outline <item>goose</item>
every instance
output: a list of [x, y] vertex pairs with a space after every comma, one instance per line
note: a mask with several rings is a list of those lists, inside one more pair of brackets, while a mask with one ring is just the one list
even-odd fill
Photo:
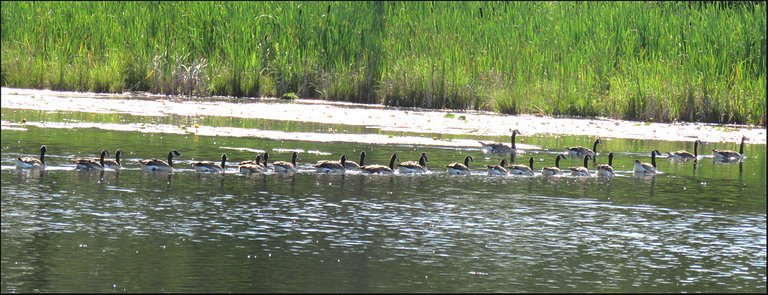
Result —
[[360, 154], [360, 160], [359, 164], [353, 161], [345, 161], [344, 164], [344, 168], [347, 170], [359, 171], [361, 166], [364, 166], [364, 162], [366, 155], [366, 154], [363, 150]]
[[201, 173], [224, 173], [226, 169], [226, 163], [227, 157], [224, 152], [221, 156], [221, 165], [209, 161], [195, 162], [192, 163], [196, 172]]
[[154, 158], [150, 159], [140, 160], [139, 163], [143, 165], [142, 168], [147, 171], [159, 171], [172, 172], [174, 169], [172, 165], [172, 158], [175, 156], [181, 156], [181, 153], [175, 150], [171, 150], [168, 154], [168, 160], [167, 162]]
[[422, 153], [418, 161], [418, 162], [413, 161], [409, 161], [402, 163], [398, 164], [399, 173], [404, 174], [411, 174], [409, 173], [418, 174], [425, 173], [428, 171], [426, 163], [428, 162], [428, 158], [425, 153]]
[[533, 170], [534, 158], [530, 157], [528, 166], [520, 164], [511, 164], [511, 165], [507, 167], [510, 174], [515, 175], [533, 176], [534, 175]]
[[745, 140], [749, 140], [746, 136], [742, 136], [739, 151], [738, 153], [732, 150], [712, 150], [714, 159], [720, 161], [728, 162], [740, 160], [743, 160], [743, 154], [744, 144]]
[[668, 159], [674, 161], [680, 161], [697, 160], [698, 156], [698, 148], [699, 144], [703, 144], [700, 140], [696, 140], [694, 144], [694, 154], [692, 154], [684, 150], [681, 150], [673, 152], [669, 152], [668, 155]]
[[[298, 153], [297, 152], [293, 152], [291, 162], [279, 161], [274, 162], [273, 164], [273, 168], [275, 172], [284, 173], [288, 172], [293, 173], [298, 171], [296, 164], [296, 161], [298, 157]], [[269, 157], [268, 156], [265, 152], [265, 157]]]
[[542, 175], [548, 176], [563, 175], [563, 173], [560, 168], [559, 166], [560, 160], [564, 157], [562, 154], [558, 154], [556, 158], [555, 165], [554, 167], [543, 167], [541, 171]]
[[597, 175], [600, 177], [611, 177], [615, 175], [612, 166], [613, 154], [611, 151], [608, 156], [608, 164], [601, 164], [596, 166], [597, 171]]
[[104, 169], [104, 158], [109, 155], [108, 150], [101, 150], [100, 157], [95, 159], [93, 158], [88, 158], [76, 159], [73, 161], [76, 165], [76, 170], [87, 171], [100, 171]]
[[515, 141], [516, 135], [522, 134], [516, 129], [512, 131], [511, 140], [511, 147], [501, 143], [488, 143], [480, 141], [479, 143], [482, 145], [482, 152], [485, 154], [507, 154], [511, 153], [516, 152], [516, 145]]
[[346, 172], [345, 164], [347, 161], [347, 155], [342, 155], [339, 161], [326, 161], [320, 162], [314, 165], [317, 173], [342, 173], [342, 174]]
[[449, 175], [467, 175], [471, 174], [471, 170], [469, 167], [469, 163], [474, 161], [472, 156], [466, 156], [464, 160], [464, 164], [458, 163], [457, 162], [451, 163], [445, 166]]
[[393, 153], [390, 160], [389, 166], [379, 165], [368, 165], [360, 167], [361, 172], [367, 174], [393, 174], [394, 170], [395, 161], [397, 160], [397, 154]]
[[592, 157], [589, 155], [585, 155], [584, 158], [584, 165], [579, 167], [568, 167], [571, 172], [571, 176], [591, 176], [591, 175], [588, 169], [588, 162]]
[[123, 153], [121, 149], [117, 149], [115, 153], [115, 160], [107, 159], [105, 159], [103, 164], [105, 169], [106, 168], [114, 170], [120, 170], [122, 167], [120, 161], [120, 159]]
[[46, 144], [40, 147], [40, 158], [30, 157], [22, 157], [20, 156], [16, 158], [15, 168], [20, 169], [38, 169], [43, 170], [46, 166], [44, 162], [44, 157], [47, 150]]
[[251, 173], [263, 173], [266, 171], [266, 167], [262, 165], [262, 156], [258, 154], [255, 161], [252, 160], [240, 162], [238, 166], [239, 172], [244, 174]]
[[499, 165], [485, 165], [488, 169], [488, 175], [490, 176], [494, 176], [507, 175], [509, 171], [505, 168], [507, 164], [507, 160], [506, 159], [502, 159]]
[[591, 156], [591, 158], [594, 158], [596, 154], [597, 149], [597, 145], [602, 143], [600, 138], [597, 138], [593, 144], [593, 149], [590, 149], [582, 146], [570, 147], [566, 149], [566, 153], [571, 157], [581, 157], [587, 155]]
[[651, 153], [651, 164], [645, 163], [638, 160], [634, 160], [634, 165], [633, 172], [637, 174], [655, 174], [657, 173], [656, 166], [656, 160], [655, 156], [660, 154], [661, 153], [657, 150], [653, 150]]

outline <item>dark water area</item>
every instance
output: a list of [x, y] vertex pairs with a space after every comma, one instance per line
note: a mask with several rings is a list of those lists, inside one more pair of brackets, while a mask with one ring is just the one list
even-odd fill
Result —
[[[46, 128], [5, 125], [0, 137], [2, 189], [2, 292], [763, 292], [766, 287], [766, 146], [746, 144], [744, 163], [715, 163], [710, 156], [710, 149], [739, 149], [732, 144], [708, 143], [700, 148], [701, 158], [694, 169], [693, 163], [678, 164], [658, 157], [659, 176], [637, 177], [631, 172], [634, 159], [650, 163], [650, 151], [692, 150], [691, 142], [603, 139], [596, 164], [607, 163], [607, 152], [614, 152], [615, 178], [544, 177], [539, 173], [542, 166], [553, 166], [556, 154], [573, 145], [591, 146], [592, 138], [584, 136], [528, 136], [524, 143], [536, 147], [514, 157], [519, 164], [534, 156], [536, 176], [488, 176], [483, 165], [498, 164], [500, 157], [484, 156], [478, 148], [273, 140], [261, 138], [150, 133], [89, 128]], [[356, 161], [361, 150], [367, 153], [366, 164], [386, 164], [394, 152], [402, 161], [417, 160], [420, 153], [428, 153], [431, 173], [424, 175], [328, 175], [314, 173], [312, 163], [346, 154]], [[269, 151], [270, 161], [289, 160], [293, 150], [299, 151], [300, 172], [293, 174], [240, 175], [233, 166], [223, 174], [196, 174], [189, 163], [202, 160], [215, 161], [226, 152], [232, 164], [255, 157], [257, 151]], [[3, 122], [18, 122], [22, 119], [53, 122], [81, 121], [126, 124], [143, 118], [97, 116], [96, 120], [80, 113], [20, 112], [2, 109]], [[346, 127], [273, 121], [221, 118], [213, 125], [320, 133]], [[124, 170], [99, 172], [74, 172], [73, 158], [96, 156], [102, 148], [124, 150]], [[175, 173], [149, 173], [140, 171], [137, 159], [164, 158], [170, 149], [178, 149], [183, 155], [174, 159]], [[39, 156], [40, 144], [48, 145], [46, 172], [20, 171], [13, 168], [16, 156]], [[474, 157], [472, 176], [446, 175], [444, 165], [462, 161], [466, 155]], [[581, 166], [581, 159], [562, 160], [561, 167]], [[376, 131], [349, 126], [348, 133], [363, 134]]]

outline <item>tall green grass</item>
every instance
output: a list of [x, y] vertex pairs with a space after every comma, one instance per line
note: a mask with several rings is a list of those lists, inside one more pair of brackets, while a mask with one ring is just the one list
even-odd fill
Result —
[[149, 91], [156, 93], [193, 95], [278, 96], [294, 91], [299, 97], [416, 107], [490, 110], [503, 113], [538, 113], [555, 115], [600, 116], [637, 120], [765, 124], [766, 94], [766, 4], [752, 1], [738, 4], [675, 2], [205, 2], [6, 2], [2, 2], [2, 86], [102, 92]]

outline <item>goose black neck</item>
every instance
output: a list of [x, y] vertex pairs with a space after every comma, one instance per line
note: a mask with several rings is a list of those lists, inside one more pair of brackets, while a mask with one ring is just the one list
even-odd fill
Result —
[[44, 157], [46, 150], [44, 147], [42, 150], [41, 148], [41, 151], [40, 160], [43, 165], [45, 165], [44, 161]]
[[222, 155], [221, 164], [222, 169], [225, 169], [225, 165], [227, 157], [224, 155]]
[[471, 159], [471, 158], [472, 157], [468, 156], [466, 157], [465, 158], [464, 163], [466, 167], [469, 167], [469, 163]]
[[264, 154], [263, 161], [263, 165], [266, 167], [268, 163], [269, 154], [265, 152]]
[[609, 155], [609, 159], [608, 164], [610, 166], [612, 166], [613, 154], [614, 153], [610, 153]]
[[116, 157], [116, 162], [119, 166], [120, 164], [120, 157], [122, 153], [122, 151], [118, 150], [115, 155]]
[[698, 153], [698, 149], [699, 141], [697, 140], [694, 145], [694, 159], [697, 159]]
[[390, 169], [394, 170], [394, 168], [395, 162], [397, 158], [396, 154], [393, 154], [390, 160], [390, 161], [389, 165]]
[[292, 156], [292, 160], [291, 162], [294, 167], [296, 165], [297, 153], [294, 152]]
[[556, 166], [559, 170], [560, 167], [559, 166], [561, 157], [559, 154], [556, 158]]
[[652, 162], [652, 165], [655, 169], [656, 167], [656, 153], [654, 152], [652, 152], [652, 160], [651, 158]]
[[534, 159], [532, 156], [529, 160], [529, 167], [532, 171], [533, 169], [534, 163]]
[[171, 152], [173, 151], [169, 152], [168, 157], [168, 162], [169, 166], [173, 167], [172, 166], [172, 164], [173, 152]]
[[739, 152], [740, 155], [743, 155], [744, 144], [745, 142], [743, 136], [741, 142]]
[[516, 149], [516, 142], [515, 144], [516, 134], [518, 134], [513, 132], [513, 134], [511, 136], [511, 147], [512, 149]]
[[589, 156], [585, 156], [584, 159], [584, 167], [587, 168], [588, 168]]
[[364, 166], [364, 160], [366, 155], [365, 152], [361, 152], [360, 156], [360, 160], [359, 164], [360, 166]]
[[104, 159], [107, 154], [107, 152], [106, 151], [102, 151], [101, 155], [100, 153], [99, 164], [103, 167], [104, 165]]
[[592, 149], [595, 154], [596, 156], [597, 154], [597, 148], [596, 148], [599, 143], [600, 143], [599, 139], [597, 140], [593, 143], [593, 149]]

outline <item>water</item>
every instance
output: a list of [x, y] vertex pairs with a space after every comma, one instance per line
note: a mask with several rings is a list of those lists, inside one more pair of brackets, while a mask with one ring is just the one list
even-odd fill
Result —
[[[394, 145], [279, 140], [233, 136], [206, 136], [92, 128], [45, 128], [13, 125], [8, 122], [92, 122], [124, 125], [150, 120], [140, 116], [2, 109], [2, 292], [588, 292], [760, 292], [766, 289], [766, 146], [747, 144], [744, 164], [719, 164], [705, 157], [696, 166], [657, 159], [662, 174], [641, 179], [631, 174], [633, 159], [649, 162], [650, 151], [692, 150], [692, 143], [643, 140], [603, 139], [597, 163], [606, 163], [608, 150], [615, 152], [614, 166], [619, 175], [611, 180], [595, 178], [489, 177], [481, 166], [498, 163], [499, 157], [484, 157], [477, 148], [410, 144]], [[366, 163], [387, 164], [390, 154], [397, 152], [401, 161], [416, 160], [421, 152], [428, 153], [433, 174], [416, 176], [316, 175], [310, 165], [321, 159], [337, 159], [344, 152], [357, 162], [361, 150], [367, 153]], [[217, 160], [225, 152], [233, 163], [255, 157], [255, 150], [270, 151], [270, 161], [289, 160], [291, 150], [300, 150], [300, 174], [239, 175], [232, 166], [225, 175], [200, 175], [191, 170], [190, 161]], [[370, 134], [377, 130], [339, 125], [209, 117], [206, 125], [292, 132]], [[525, 144], [536, 148], [515, 157], [520, 164], [534, 155], [537, 169], [553, 165], [555, 156], [564, 146], [591, 145], [593, 138], [582, 136], [524, 136]], [[96, 155], [103, 148], [124, 150], [125, 169], [118, 173], [108, 171], [103, 174], [73, 171], [72, 158]], [[172, 147], [184, 154], [173, 161], [178, 169], [174, 174], [142, 173], [135, 160], [154, 157], [164, 158]], [[16, 155], [38, 156], [41, 143], [48, 146], [46, 173], [19, 172], [12, 168]], [[450, 162], [462, 161], [467, 154], [475, 157], [472, 176], [447, 176], [441, 167]], [[158, 123], [190, 126], [195, 123], [186, 117], [160, 118]], [[710, 143], [699, 148], [704, 156], [712, 149], [737, 149], [736, 144]], [[560, 167], [580, 166], [581, 160], [563, 160]], [[484, 137], [454, 136], [447, 139], [489, 139]], [[400, 132], [395, 136], [418, 136]]]

